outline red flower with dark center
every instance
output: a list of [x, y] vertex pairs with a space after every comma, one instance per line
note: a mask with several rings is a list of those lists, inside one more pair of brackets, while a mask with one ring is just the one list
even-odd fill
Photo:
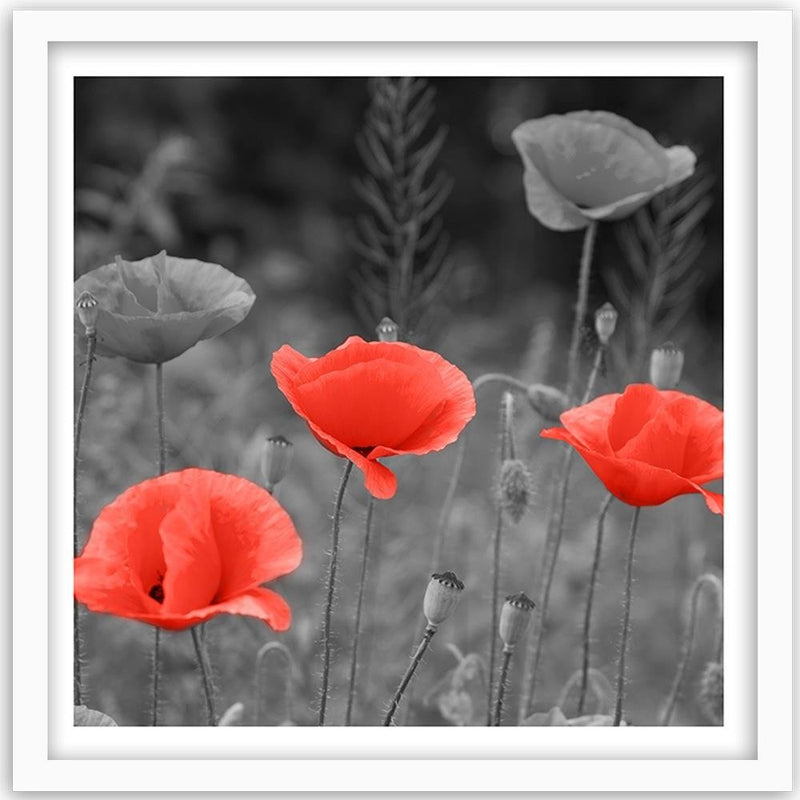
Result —
[[410, 454], [420, 455], [440, 450], [454, 441], [477, 411], [471, 383], [462, 371], [435, 353], [403, 342], [367, 342], [354, 335], [333, 351], [317, 359], [307, 358], [286, 344], [273, 354], [271, 369], [280, 389], [300, 416], [304, 418], [313, 434], [327, 449], [350, 460], [364, 472], [366, 489], [376, 498], [387, 499], [396, 493], [396, 476], [377, 460], [381, 457]]
[[288, 604], [277, 593], [260, 585], [293, 571], [302, 559], [302, 544], [287, 513], [267, 491], [241, 477], [192, 468], [150, 479], [129, 488], [99, 513], [86, 546], [74, 566], [75, 597], [91, 610], [139, 620], [165, 629], [180, 630], [223, 613], [257, 617], [277, 631], [288, 630], [292, 616]]
[[611, 394], [599, 397], [587, 404], [567, 411], [560, 416], [563, 427], [543, 430], [540, 436], [565, 441], [575, 448], [600, 480], [615, 497], [633, 506], [659, 505], [679, 495], [697, 492], [702, 494], [710, 511], [723, 514], [723, 495], [704, 489], [703, 484], [723, 477], [723, 412], [707, 402], [678, 391], [660, 391], [649, 384], [629, 385], [623, 394]]

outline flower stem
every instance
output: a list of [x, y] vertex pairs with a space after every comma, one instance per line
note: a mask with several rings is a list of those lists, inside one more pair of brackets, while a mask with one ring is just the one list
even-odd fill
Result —
[[[688, 622], [685, 628], [683, 637], [681, 655], [676, 672], [660, 723], [663, 727], [669, 725], [680, 694], [681, 687], [690, 658], [696, 629], [698, 600], [702, 590], [706, 585], [712, 591], [717, 602], [717, 615], [718, 619], [717, 632], [720, 628], [722, 611], [721, 584], [716, 576], [707, 573], [698, 577], [694, 583], [690, 592]], [[716, 661], [720, 663], [718, 650], [720, 638], [718, 633], [714, 648]]]
[[503, 657], [496, 701], [494, 712], [493, 725], [500, 726], [502, 719], [503, 707], [507, 683], [510, 661], [513, 653], [513, 649], [504, 648]]
[[590, 400], [603, 359], [605, 349], [603, 345], [599, 345], [596, 351], [593, 364], [581, 402], [581, 406], [585, 404]]
[[501, 542], [503, 523], [503, 512], [498, 503], [493, 541], [492, 582], [491, 617], [491, 627], [490, 634], [491, 638], [487, 687], [487, 725], [492, 725], [492, 702], [494, 691], [493, 680], [496, 660], [499, 614], [499, 571]]
[[590, 659], [591, 623], [593, 603], [601, 557], [605, 517], [614, 496], [609, 492], [602, 503], [597, 522], [596, 541], [587, 597], [583, 629], [583, 646], [582, 669], [580, 692], [577, 710], [577, 715], [581, 717], [584, 713], [588, 682]]
[[[433, 558], [431, 564], [431, 572], [437, 572], [441, 570], [441, 564], [444, 553], [446, 534], [464, 461], [469, 431], [467, 427], [459, 437], [456, 446], [456, 453], [453, 463], [453, 467], [446, 495], [438, 519]], [[487, 373], [480, 376], [473, 381], [473, 390], [476, 394], [479, 389], [492, 383], [500, 383], [511, 389], [526, 392], [528, 387], [525, 383], [511, 376], [501, 373]]]
[[[158, 446], [158, 475], [164, 475], [166, 468], [166, 449], [163, 372], [163, 363], [156, 363], [155, 385], [157, 420]], [[161, 632], [160, 627], [154, 627], [153, 663], [152, 668], [152, 690], [151, 723], [153, 727], [158, 725], [158, 710], [160, 671], [160, 654]]]
[[402, 698], [404, 692], [411, 680], [432, 638], [436, 631], [434, 627], [428, 626], [399, 686], [395, 694], [390, 707], [385, 717], [383, 724], [385, 726], [390, 726], [395, 713]]
[[577, 300], [568, 359], [568, 374], [567, 395], [572, 398], [574, 393], [578, 375], [578, 356], [581, 330], [587, 310], [589, 284], [592, 258], [597, 228], [597, 222], [591, 222], [586, 229], [583, 242], [580, 265]]
[[204, 642], [200, 635], [199, 626], [196, 625], [191, 628], [191, 632], [196, 654], [202, 677], [207, 710], [208, 725], [212, 726], [216, 726], [217, 722], [214, 699], [214, 688], [210, 664]]
[[[87, 333], [87, 349], [85, 371], [80, 393], [74, 429], [73, 495], [73, 557], [77, 558], [79, 554], [78, 522], [77, 505], [78, 471], [80, 447], [80, 442], [95, 354], [96, 342], [96, 331]], [[74, 705], [82, 705], [81, 645], [80, 628], [80, 616], [77, 600], [73, 597], [73, 622], [74, 650], [73, 654], [74, 676]]]
[[567, 494], [574, 450], [570, 447], [565, 447], [559, 479], [555, 489], [555, 501], [552, 506], [551, 516], [548, 525], [548, 533], [545, 544], [544, 579], [538, 602], [539, 614], [534, 636], [529, 641], [523, 678], [518, 716], [520, 724], [532, 712], [538, 671], [547, 619], [547, 613], [551, 588], [562, 537]]
[[621, 625], [617, 676], [615, 713], [613, 722], [613, 726], [620, 726], [622, 719], [624, 694], [626, 678], [626, 661], [628, 642], [630, 631], [630, 619], [632, 600], [632, 576], [635, 541], [639, 516], [641, 508], [637, 506], [634, 510], [630, 528], [626, 566], [626, 576], [623, 619]]
[[355, 616], [354, 633], [350, 669], [348, 695], [345, 720], [345, 725], [350, 727], [355, 696], [355, 690], [358, 661], [358, 650], [361, 631], [362, 611], [365, 590], [373, 515], [375, 506], [375, 498], [370, 496], [367, 511], [360, 577]]
[[326, 604], [324, 613], [323, 630], [324, 644], [321, 695], [319, 715], [319, 725], [324, 726], [327, 705], [331, 655], [331, 619], [334, 596], [336, 575], [338, 560], [339, 539], [342, 505], [346, 487], [353, 465], [351, 461], [347, 460], [336, 497], [332, 527], [331, 552], [328, 575]]

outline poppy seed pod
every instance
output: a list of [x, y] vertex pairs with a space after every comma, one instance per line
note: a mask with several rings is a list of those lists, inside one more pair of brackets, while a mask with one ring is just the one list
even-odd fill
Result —
[[85, 327], [87, 336], [96, 333], [96, 326], [99, 313], [99, 307], [96, 299], [89, 291], [85, 291], [80, 294], [76, 303], [76, 309], [78, 317]]
[[289, 470], [292, 462], [294, 445], [282, 435], [267, 437], [264, 443], [262, 451], [261, 468], [264, 481], [267, 489], [271, 490], [285, 477]]
[[599, 340], [602, 345], [607, 345], [611, 337], [614, 333], [618, 319], [618, 313], [611, 303], [607, 302], [595, 311], [595, 330]]
[[527, 397], [534, 410], [547, 421], [558, 421], [560, 417], [570, 406], [569, 397], [555, 387], [543, 384], [531, 384], [527, 390]]
[[376, 327], [376, 333], [380, 342], [397, 342], [399, 337], [399, 326], [390, 317], [384, 317]]
[[650, 363], [650, 375], [651, 383], [659, 389], [664, 390], [674, 389], [680, 381], [684, 362], [684, 352], [670, 341], [652, 351]]
[[507, 597], [501, 611], [499, 626], [499, 633], [507, 652], [512, 651], [525, 634], [531, 619], [531, 614], [536, 604], [522, 592], [521, 592]]
[[428, 623], [428, 627], [434, 629], [451, 615], [458, 603], [464, 585], [453, 572], [436, 573], [432, 575], [425, 592], [423, 604], [423, 611]]
[[514, 523], [518, 523], [531, 503], [532, 487], [532, 481], [531, 476], [524, 462], [518, 459], [507, 459], [501, 464], [496, 488], [496, 502], [508, 515]]
[[721, 725], [723, 720], [724, 696], [724, 685], [723, 666], [717, 662], [708, 662], [701, 677], [698, 697], [701, 707], [708, 718], [716, 725]]

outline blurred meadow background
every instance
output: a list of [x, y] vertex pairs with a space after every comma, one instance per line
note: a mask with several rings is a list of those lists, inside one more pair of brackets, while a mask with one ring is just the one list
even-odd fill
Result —
[[[202, 466], [261, 481], [259, 462], [264, 436], [282, 434], [295, 444], [293, 467], [277, 493], [304, 541], [304, 563], [275, 586], [293, 608], [292, 628], [280, 635], [253, 619], [221, 615], [205, 626], [222, 709], [244, 703], [244, 725], [257, 722], [255, 654], [266, 641], [282, 641], [292, 654], [290, 708], [271, 678], [273, 697], [262, 721], [315, 724], [320, 665], [319, 642], [331, 514], [342, 461], [320, 446], [280, 393], [268, 369], [272, 353], [286, 342], [308, 356], [322, 355], [352, 334], [375, 339], [375, 326], [389, 310], [365, 287], [356, 220], [369, 210], [353, 181], [368, 173], [357, 142], [370, 101], [366, 78], [80, 78], [75, 83], [75, 278], [121, 255], [130, 261], [161, 251], [220, 264], [248, 281], [257, 297], [249, 317], [223, 336], [202, 342], [166, 365], [167, 469]], [[563, 386], [583, 232], [557, 232], [544, 228], [526, 209], [520, 160], [509, 134], [523, 120], [573, 110], [602, 109], [619, 114], [651, 132], [663, 145], [685, 144], [697, 154], [697, 170], [690, 183], [702, 198], [702, 215], [675, 235], [684, 271], [671, 289], [639, 279], [635, 262], [648, 237], [632, 220], [598, 226], [581, 379], [585, 383], [592, 357], [591, 314], [609, 299], [621, 315], [597, 393], [621, 391], [628, 382], [647, 380], [649, 350], [670, 338], [686, 351], [681, 389], [722, 407], [722, 82], [721, 78], [432, 78], [435, 98], [424, 141], [446, 130], [430, 174], [453, 182], [439, 212], [449, 266], [439, 286], [405, 325], [404, 339], [440, 353], [474, 379], [486, 372], [505, 372], [523, 381]], [[422, 598], [429, 577], [435, 533], [456, 450], [455, 444], [438, 454], [391, 459], [400, 486], [394, 499], [377, 503], [354, 723], [378, 725], [423, 629]], [[417, 676], [404, 721], [410, 724], [484, 724], [479, 676], [453, 669], [471, 652], [487, 657], [499, 387], [490, 385], [480, 391], [441, 563], [467, 584], [460, 606], [436, 637]], [[632, 724], [655, 724], [679, 661], [686, 592], [702, 572], [722, 573], [722, 523], [696, 494], [642, 510], [637, 549], [626, 718]], [[155, 474], [157, 445], [153, 367], [101, 356], [96, 364], [84, 429], [78, 502], [82, 540], [99, 510], [129, 486]], [[581, 628], [597, 515], [605, 490], [579, 457], [575, 459], [535, 701], [538, 712], [553, 707], [580, 661]], [[84, 612], [87, 704], [112, 716], [121, 725], [147, 724], [152, 629], [142, 623]], [[521, 396], [515, 419], [518, 450], [534, 475], [535, 497], [519, 524], [505, 526], [500, 586], [503, 595], [524, 590], [536, 599], [553, 476], [562, 457], [560, 444], [538, 438], [544, 422]], [[329, 724], [342, 724], [367, 494], [356, 472], [344, 504]], [[627, 528], [633, 509], [615, 501], [609, 512], [594, 618], [593, 666], [614, 679]], [[189, 631], [163, 635], [161, 724], [204, 724], [204, 709]], [[702, 603], [695, 648], [673, 724], [708, 724], [693, 698], [702, 666], [712, 657], [712, 608]], [[508, 721], [515, 720], [522, 663], [512, 666]], [[82, 374], [83, 346], [75, 342], [76, 394]]]

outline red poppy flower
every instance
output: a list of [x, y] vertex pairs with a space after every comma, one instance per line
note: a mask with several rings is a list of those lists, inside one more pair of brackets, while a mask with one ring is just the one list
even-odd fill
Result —
[[131, 487], [102, 510], [95, 522], [83, 552], [74, 562], [75, 597], [91, 610], [139, 620], [165, 629], [180, 630], [222, 613], [257, 617], [276, 630], [287, 630], [291, 620], [290, 607], [278, 594], [259, 585], [295, 570], [302, 557], [302, 544], [287, 513], [267, 491], [240, 477], [192, 468], [150, 479]]
[[572, 445], [611, 493], [624, 502], [634, 506], [658, 505], [679, 495], [696, 492], [702, 494], [710, 510], [723, 514], [723, 495], [704, 489], [702, 485], [723, 476], [723, 412], [707, 402], [678, 391], [660, 391], [648, 383], [627, 386], [623, 394], [609, 394], [563, 413], [560, 418], [564, 427], [542, 430], [542, 437], [562, 440]]
[[367, 342], [355, 335], [321, 358], [307, 358], [286, 344], [273, 354], [271, 369], [280, 389], [300, 416], [304, 418], [315, 437], [329, 450], [352, 461], [365, 474], [365, 487], [375, 498], [388, 499], [396, 493], [396, 476], [377, 460], [381, 457], [410, 454], [420, 455], [439, 450], [453, 442], [475, 413], [475, 399], [471, 383], [464, 373], [437, 354], [403, 342]]

